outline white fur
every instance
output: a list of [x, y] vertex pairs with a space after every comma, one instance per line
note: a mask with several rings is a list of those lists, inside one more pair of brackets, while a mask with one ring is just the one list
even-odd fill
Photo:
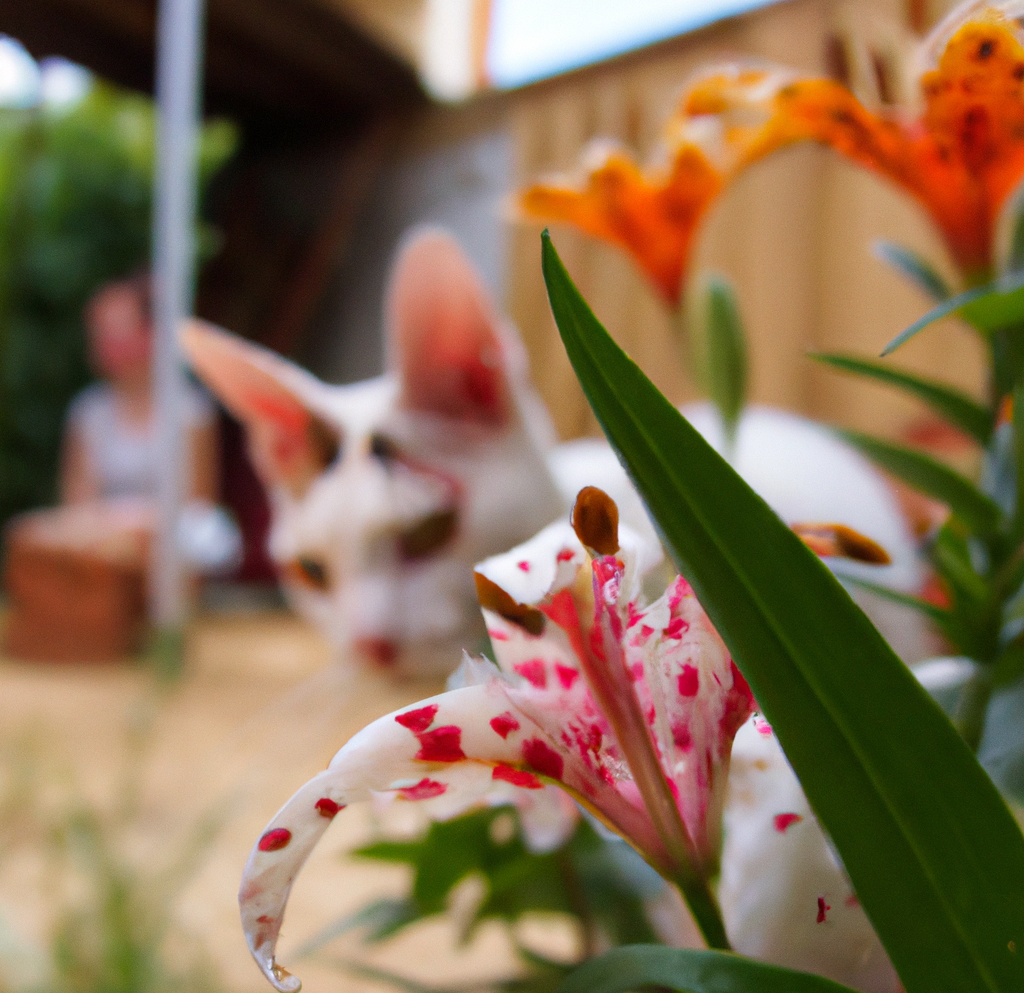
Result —
[[[322, 629], [344, 658], [367, 653], [366, 646], [391, 645], [398, 668], [417, 673], [449, 672], [484, 633], [472, 583], [472, 564], [521, 543], [568, 509], [582, 486], [599, 485], [618, 502], [622, 520], [654, 543], [656, 534], [615, 456], [603, 440], [584, 439], [551, 448], [551, 422], [528, 380], [523, 348], [497, 316], [479, 278], [448, 234], [426, 229], [407, 238], [393, 270], [385, 315], [390, 371], [384, 376], [346, 386], [326, 385], [285, 360], [212, 327], [194, 322], [183, 334], [183, 344], [197, 371], [247, 427], [255, 462], [270, 493], [273, 510], [270, 552], [281, 566], [292, 603]], [[733, 464], [787, 522], [840, 522], [855, 528], [886, 547], [895, 563], [870, 575], [903, 590], [916, 590], [919, 578], [913, 547], [895, 502], [882, 480], [862, 458], [817, 425], [782, 411], [754, 408], [743, 414]], [[436, 511], [457, 503], [458, 523], [454, 538], [432, 555], [410, 562], [397, 553], [399, 536]], [[342, 436], [342, 454], [333, 464], [304, 475], [307, 437], [295, 426], [312, 415]], [[923, 656], [916, 619], [879, 601], [868, 604], [871, 614], [906, 657]], [[320, 563], [330, 581], [326, 592], [308, 589], [290, 579], [287, 567], [303, 557]], [[720, 449], [721, 432], [716, 413], [706, 404], [683, 409], [694, 425]], [[459, 394], [460, 367], [475, 367], [487, 386], [480, 402]], [[373, 437], [384, 436], [401, 451], [402, 461], [392, 465], [371, 454]]]

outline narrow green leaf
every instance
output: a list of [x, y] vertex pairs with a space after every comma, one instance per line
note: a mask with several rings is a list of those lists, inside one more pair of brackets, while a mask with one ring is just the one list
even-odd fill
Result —
[[638, 945], [618, 948], [586, 962], [563, 981], [555, 993], [626, 993], [653, 986], [689, 993], [852, 993], [848, 987], [816, 975], [764, 964], [729, 953], [680, 949], [654, 945]]
[[[845, 585], [852, 585], [895, 603], [915, 610], [925, 615], [943, 630], [948, 635], [957, 630], [954, 615], [948, 610], [915, 596], [901, 592], [860, 577], [852, 576], [841, 576], [841, 582]], [[955, 643], [959, 644], [959, 640], [954, 638]]]
[[1024, 838], [993, 785], [939, 709], [825, 567], [695, 431], [613, 341], [581, 298], [546, 235], [543, 241], [543, 268], [554, 315], [570, 358], [595, 413], [645, 499], [674, 560], [693, 587], [772, 724], [818, 816], [835, 843], [862, 902], [898, 970], [907, 993], [995, 993], [1024, 988]]
[[744, 405], [747, 381], [747, 359], [745, 335], [734, 291], [728, 280], [717, 274], [708, 274], [705, 283], [705, 320], [707, 383], [710, 398], [720, 412], [727, 437], [732, 438]]
[[951, 290], [943, 278], [926, 259], [907, 247], [889, 241], [881, 240], [874, 244], [874, 254], [904, 275], [927, 295], [939, 303], [951, 296]]
[[1016, 682], [1024, 673], [1024, 638], [1018, 637], [1005, 648], [994, 664], [992, 676], [993, 686], [997, 688], [1004, 687]]
[[316, 933], [299, 947], [293, 954], [296, 959], [306, 958], [319, 952], [327, 945], [350, 931], [367, 929], [367, 941], [374, 942], [390, 936], [405, 926], [423, 917], [415, 903], [409, 899], [397, 899], [384, 898], [371, 902], [354, 913], [338, 919]]
[[844, 584], [853, 585], [903, 606], [919, 611], [940, 625], [944, 622], [949, 612], [943, 608], [922, 599], [862, 578], [858, 576], [844, 576], [840, 578]]
[[1014, 452], [1015, 485], [1014, 490], [1016, 496], [1011, 533], [1011, 539], [1018, 542], [1024, 537], [1024, 382], [1015, 386], [1012, 396], [1013, 409], [1012, 414], [1012, 425]]
[[991, 593], [985, 579], [979, 575], [972, 562], [969, 536], [961, 533], [954, 519], [949, 519], [939, 528], [928, 550], [930, 559], [935, 569], [948, 585], [958, 605], [962, 603], [966, 609], [960, 612], [966, 617], [977, 619], [991, 601]]
[[811, 353], [811, 358], [840, 370], [864, 376], [902, 389], [921, 400], [947, 421], [959, 428], [983, 446], [988, 443], [992, 430], [992, 416], [986, 408], [962, 391], [938, 382], [874, 361], [842, 354]]
[[1014, 205], [1014, 209], [1009, 248], [1006, 261], [1006, 271], [1010, 274], [1024, 269], [1024, 203], [1019, 200]]
[[1022, 275], [1017, 273], [988, 284], [988, 292], [973, 300], [968, 301], [961, 307], [960, 316], [980, 331], [988, 333], [1019, 324], [1024, 320], [1024, 286], [1021, 285]]
[[835, 429], [836, 433], [882, 468], [913, 487], [943, 503], [975, 532], [984, 534], [993, 532], [999, 524], [1000, 512], [998, 505], [982, 493], [967, 479], [944, 464], [921, 452], [848, 429]]
[[889, 355], [926, 327], [940, 319], [955, 313], [983, 333], [988, 333], [1024, 322], [1024, 274], [1015, 273], [1010, 276], [968, 290], [946, 299], [912, 324], [887, 344], [881, 353], [882, 358]]
[[880, 353], [881, 357], [886, 357], [933, 323], [960, 310], [964, 306], [981, 299], [992, 292], [991, 287], [987, 285], [982, 287], [976, 287], [948, 298], [914, 322], [888, 343]]

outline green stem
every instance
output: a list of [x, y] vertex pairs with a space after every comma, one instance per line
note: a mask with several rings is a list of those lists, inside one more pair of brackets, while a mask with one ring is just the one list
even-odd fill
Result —
[[990, 399], [994, 417], [998, 415], [1000, 403], [1004, 397], [1012, 393], [1024, 374], [1024, 328], [1019, 325], [1013, 325], [995, 330], [990, 337], [991, 366]]
[[706, 879], [693, 871], [692, 866], [683, 865], [668, 879], [679, 888], [697, 925], [709, 948], [727, 951], [731, 950], [718, 903], [711, 891]]
[[600, 933], [585, 890], [580, 879], [573, 860], [566, 847], [562, 847], [556, 854], [557, 863], [562, 883], [574, 913], [579, 920], [582, 933], [583, 943], [582, 959], [590, 959], [600, 952]]

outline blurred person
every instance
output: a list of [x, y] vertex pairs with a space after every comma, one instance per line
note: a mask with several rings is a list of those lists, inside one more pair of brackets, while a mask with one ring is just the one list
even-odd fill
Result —
[[[65, 504], [125, 498], [155, 499], [159, 459], [153, 405], [151, 356], [153, 341], [150, 277], [145, 273], [104, 285], [86, 304], [85, 321], [90, 362], [99, 380], [82, 390], [72, 402], [67, 415], [61, 465], [61, 501]], [[183, 396], [183, 416], [187, 431], [188, 496], [194, 499], [212, 502], [216, 499], [217, 469], [217, 444], [213, 406], [204, 394], [190, 382]]]
[[[152, 385], [153, 326], [151, 316], [151, 280], [146, 272], [104, 284], [89, 301], [83, 314], [90, 362], [99, 379], [74, 397], [66, 417], [60, 469], [61, 506], [21, 514], [8, 525], [5, 583], [12, 607], [5, 638], [7, 651], [19, 657], [62, 660], [96, 660], [127, 655], [136, 648], [145, 623], [145, 591], [152, 535], [155, 528], [159, 451]], [[196, 571], [215, 571], [231, 564], [238, 554], [238, 535], [227, 516], [214, 505], [218, 476], [214, 404], [191, 382], [183, 394], [183, 417], [186, 428], [186, 505], [177, 531], [185, 561]]]

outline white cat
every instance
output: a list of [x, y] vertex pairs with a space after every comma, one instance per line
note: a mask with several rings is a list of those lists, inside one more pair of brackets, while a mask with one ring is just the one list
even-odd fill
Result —
[[[387, 374], [343, 387], [328, 385], [274, 354], [202, 322], [191, 322], [181, 341], [196, 371], [246, 426], [255, 465], [270, 493], [273, 509], [270, 549], [296, 608], [319, 626], [341, 654], [421, 674], [449, 672], [484, 634], [471, 577], [473, 564], [524, 541], [568, 509], [582, 485], [598, 484], [616, 499], [624, 521], [654, 540], [654, 532], [620, 466], [604, 441], [589, 439], [555, 447], [547, 413], [529, 384], [523, 348], [513, 330], [497, 314], [482, 281], [451, 236], [436, 229], [419, 229], [405, 239], [393, 267], [385, 301]], [[751, 409], [740, 424], [735, 460], [738, 469], [786, 521], [839, 521], [882, 543], [895, 561], [879, 575], [900, 589], [915, 590], [919, 580], [914, 550], [895, 501], [882, 480], [861, 457], [816, 425], [784, 412]], [[706, 404], [684, 410], [713, 441], [718, 422]], [[887, 634], [904, 630], [905, 614]]]

